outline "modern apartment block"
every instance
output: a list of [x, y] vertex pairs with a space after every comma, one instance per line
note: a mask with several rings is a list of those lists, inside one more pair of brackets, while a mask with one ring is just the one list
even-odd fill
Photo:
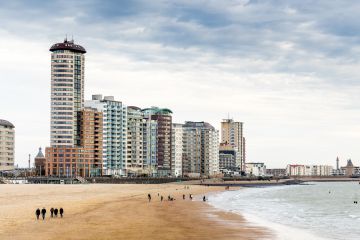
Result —
[[233, 119], [224, 119], [221, 123], [221, 143], [223, 143], [231, 145], [237, 153], [236, 156], [236, 167], [238, 167], [241, 171], [245, 171], [245, 144], [243, 134], [243, 123], [241, 122], [236, 122], [235, 123]]
[[219, 166], [220, 170], [228, 170], [235, 171], [236, 169], [236, 157], [237, 153], [231, 145], [223, 143], [221, 143], [219, 149]]
[[204, 122], [186, 122], [184, 125], [184, 134], [183, 171], [183, 175], [192, 176], [211, 176], [215, 175], [219, 173], [219, 133], [213, 126], [208, 123]]
[[72, 146], [79, 145], [79, 136], [78, 115], [83, 106], [84, 100], [84, 69], [85, 55], [86, 51], [83, 47], [65, 39], [63, 43], [56, 43], [50, 47], [51, 55], [51, 128], [51, 147], [64, 146]]
[[150, 115], [144, 115], [143, 118], [143, 154], [144, 168], [144, 172], [148, 174], [150, 176], [157, 176], [157, 136], [158, 124], [156, 120], [152, 120]]
[[144, 160], [143, 159], [144, 155], [143, 150], [143, 124], [144, 120], [143, 118], [143, 114], [140, 108], [133, 106], [129, 106], [127, 109], [127, 134], [126, 157], [126, 162], [125, 167], [127, 175], [138, 174], [143, 173]]
[[166, 176], [171, 175], [171, 139], [172, 117], [172, 110], [164, 108], [150, 107], [152, 108], [147, 108], [142, 110], [144, 116], [150, 116], [151, 120], [157, 121], [157, 147], [156, 145], [157, 153], [157, 174], [160, 176]]
[[177, 177], [182, 176], [182, 161], [184, 148], [184, 144], [183, 140], [184, 136], [184, 126], [183, 124], [173, 123], [172, 126], [172, 134], [171, 132], [172, 138], [172, 142], [171, 140], [172, 146], [171, 152], [172, 156], [172, 164], [171, 162], [172, 168], [172, 176], [176, 176]]
[[14, 131], [15, 126], [11, 123], [9, 121], [0, 119], [0, 171], [7, 170], [13, 170], [14, 168], [14, 156], [15, 150], [14, 152], [15, 144], [15, 129]]
[[93, 95], [91, 100], [85, 100], [85, 107], [89, 107], [94, 108], [103, 113], [103, 173], [106, 175], [125, 175], [126, 157], [127, 129], [127, 107], [123, 105], [122, 101], [116, 101], [113, 96], [105, 96], [103, 99], [102, 95]]
[[103, 168], [102, 166], [103, 130], [103, 113], [91, 108], [84, 108], [78, 113], [79, 129], [79, 139], [80, 145], [76, 146], [66, 146], [46, 148], [46, 169], [45, 176], [60, 176], [73, 177], [77, 176], [86, 177], [101, 176]]
[[333, 171], [333, 167], [332, 166], [324, 165], [313, 165], [293, 164], [288, 164], [286, 168], [286, 175], [291, 176], [328, 176], [332, 175]]
[[266, 176], [266, 167], [264, 163], [246, 163], [245, 165], [245, 169], [246, 175], [251, 176]]

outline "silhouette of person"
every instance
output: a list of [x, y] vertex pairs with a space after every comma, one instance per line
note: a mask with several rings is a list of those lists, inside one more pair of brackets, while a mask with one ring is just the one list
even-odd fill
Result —
[[206, 202], [206, 198], [207, 197], [203, 196], [203, 201]]
[[163, 196], [161, 196], [161, 203], [163, 200]]
[[61, 217], [62, 219], [64, 212], [63, 207], [62, 209], [61, 207], [59, 211]]
[[193, 196], [192, 198], [192, 194], [189, 194], [190, 201], [191, 199], [192, 201]]
[[58, 209], [56, 208], [55, 207], [54, 212], [55, 217], [57, 217], [58, 213]]
[[151, 196], [152, 195], [148, 194], [148, 199], [150, 203], [151, 200]]
[[41, 211], [42, 217], [44, 221], [45, 219], [46, 214], [46, 210], [44, 207]]
[[52, 208], [50, 209], [51, 217], [52, 218], [53, 218], [54, 208]]
[[39, 219], [39, 217], [41, 212], [39, 208], [38, 208], [35, 212], [37, 219], [38, 221]]
[[183, 200], [185, 200], [185, 194], [183, 194]]

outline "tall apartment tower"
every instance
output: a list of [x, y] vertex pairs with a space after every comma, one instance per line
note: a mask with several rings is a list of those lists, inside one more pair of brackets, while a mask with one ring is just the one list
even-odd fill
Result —
[[226, 144], [228, 144], [232, 146], [236, 152], [236, 167], [240, 168], [241, 171], [245, 171], [245, 149], [243, 133], [243, 122], [234, 122], [233, 119], [224, 119], [221, 123], [221, 143]]
[[103, 96], [99, 94], [92, 96], [92, 100], [85, 100], [85, 107], [89, 107], [94, 108], [103, 113], [103, 173], [106, 175], [125, 175], [126, 159], [127, 130], [127, 107], [120, 101], [116, 101], [113, 96]]
[[57, 43], [51, 46], [50, 50], [51, 52], [51, 125], [50, 123], [51, 143], [50, 143], [52, 147], [63, 146], [75, 146], [80, 144], [80, 131], [78, 121], [80, 112], [84, 104], [84, 72], [85, 56], [86, 50], [81, 46], [75, 44], [73, 40], [69, 41], [66, 38], [63, 43]]
[[157, 152], [157, 174], [160, 176], [166, 176], [171, 175], [171, 149], [172, 145], [171, 142], [172, 120], [172, 110], [165, 108], [152, 107], [148, 108], [142, 110], [144, 116], [149, 116], [151, 120], [157, 121], [157, 144], [156, 148]]
[[171, 151], [172, 157], [172, 164], [171, 162], [172, 168], [171, 167], [172, 172], [172, 176], [176, 176], [177, 177], [182, 176], [182, 172], [183, 164], [182, 166], [183, 159], [184, 143], [183, 139], [184, 135], [184, 126], [183, 124], [173, 123], [172, 126], [172, 134], [171, 132], [172, 138], [172, 147]]
[[15, 126], [11, 123], [9, 121], [0, 119], [0, 171], [3, 170], [10, 170], [14, 169], [14, 150], [15, 136], [15, 132], [14, 130]]
[[219, 171], [219, 135], [218, 131], [213, 126], [208, 123], [204, 122], [186, 122], [183, 126], [183, 145], [183, 159], [182, 174], [184, 175], [196, 177], [200, 176], [203, 177], [218, 175]]

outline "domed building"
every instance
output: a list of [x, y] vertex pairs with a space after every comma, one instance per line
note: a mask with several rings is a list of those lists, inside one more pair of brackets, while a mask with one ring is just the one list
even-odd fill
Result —
[[35, 164], [36, 174], [38, 176], [45, 176], [45, 169], [46, 159], [43, 153], [42, 154], [42, 149], [40, 146], [39, 151], [34, 160]]

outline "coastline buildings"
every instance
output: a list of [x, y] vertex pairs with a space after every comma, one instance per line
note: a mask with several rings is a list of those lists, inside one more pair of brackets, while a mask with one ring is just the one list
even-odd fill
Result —
[[0, 171], [7, 170], [12, 170], [14, 169], [15, 143], [15, 129], [14, 131], [15, 126], [13, 124], [6, 120], [0, 119]]
[[43, 153], [42, 152], [42, 148], [40, 147], [38, 152], [35, 158], [34, 157], [34, 162], [36, 174], [38, 176], [45, 176], [46, 160], [46, 159]]
[[266, 167], [264, 163], [246, 163], [245, 166], [245, 171], [247, 175], [254, 176], [265, 176], [266, 174]]
[[221, 143], [219, 149], [219, 166], [220, 170], [230, 170], [235, 171], [236, 169], [236, 151], [231, 145], [223, 143]]
[[183, 124], [173, 123], [172, 126], [172, 148], [171, 152], [172, 156], [172, 164], [171, 162], [172, 168], [172, 175], [177, 177], [182, 176], [183, 172], [182, 170], [183, 166], [182, 161], [183, 161], [184, 143], [184, 139], [183, 141], [184, 135], [184, 126]]
[[57, 43], [51, 46], [51, 113], [50, 136], [50, 147], [46, 148], [45, 154], [46, 156], [45, 176], [69, 176], [74, 177], [79, 176], [83, 177], [98, 176], [102, 175], [102, 113], [94, 109], [84, 109], [84, 71], [85, 59], [84, 55], [86, 51], [83, 47], [65, 39], [63, 43]]
[[333, 171], [333, 167], [328, 165], [312, 165], [292, 164], [288, 164], [286, 168], [286, 175], [289, 176], [331, 176]]
[[115, 101], [113, 96], [106, 96], [102, 97], [99, 93], [98, 95], [92, 95], [92, 100], [85, 100], [85, 107], [89, 107], [97, 109], [97, 111], [102, 112], [103, 116], [103, 147], [103, 173], [106, 175], [125, 175], [126, 155], [127, 131], [127, 107], [123, 105], [122, 101]]
[[245, 171], [245, 139], [243, 135], [243, 123], [241, 122], [236, 122], [235, 123], [233, 119], [224, 119], [221, 123], [221, 143], [224, 144], [228, 144], [233, 147], [233, 148], [236, 152], [236, 167], [240, 169], [240, 171]]
[[171, 175], [171, 150], [172, 146], [171, 141], [172, 116], [172, 110], [165, 108], [152, 107], [150, 108], [146, 108], [142, 110], [143, 114], [153, 121], [156, 121], [157, 125], [157, 143], [156, 147], [157, 155], [156, 153], [157, 163], [157, 174], [160, 176], [167, 176]]
[[194, 177], [213, 176], [219, 174], [219, 135], [218, 131], [213, 126], [208, 123], [204, 122], [185, 122], [183, 127], [184, 135], [183, 164], [183, 175]]

